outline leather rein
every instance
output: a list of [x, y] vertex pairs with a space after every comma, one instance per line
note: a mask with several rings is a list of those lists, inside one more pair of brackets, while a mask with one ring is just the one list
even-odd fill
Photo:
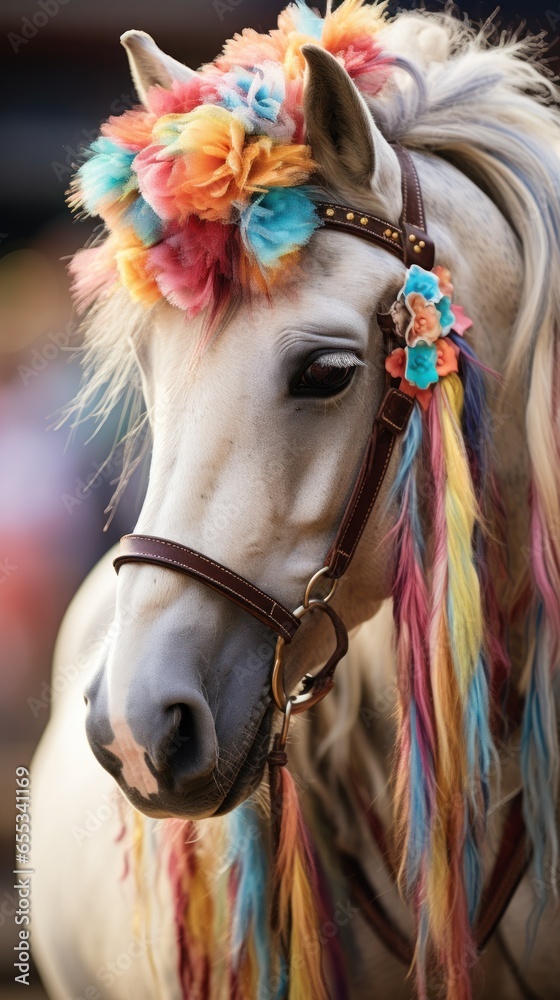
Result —
[[[301, 605], [293, 612], [251, 582], [206, 555], [171, 540], [140, 534], [124, 535], [114, 565], [117, 574], [124, 563], [146, 563], [159, 565], [193, 578], [222, 595], [271, 629], [277, 637], [272, 683], [273, 698], [283, 717], [283, 728], [277, 733], [269, 756], [271, 798], [278, 794], [279, 768], [288, 762], [285, 749], [291, 715], [304, 711], [320, 701], [333, 687], [336, 667], [348, 650], [348, 636], [344, 623], [329, 603], [340, 579], [347, 570], [380, 493], [397, 439], [406, 429], [415, 401], [398, 388], [398, 380], [388, 378], [384, 396], [376, 414], [358, 475], [333, 542], [320, 569], [310, 579]], [[395, 255], [408, 267], [415, 263], [429, 271], [434, 265], [435, 249], [426, 229], [422, 196], [418, 176], [411, 156], [404, 147], [394, 145], [401, 169], [403, 210], [398, 226], [350, 207], [328, 202], [318, 203], [316, 207], [324, 226], [356, 235]], [[473, 936], [479, 951], [483, 949], [497, 927], [527, 867], [529, 859], [521, 806], [521, 792], [511, 802], [494, 865], [484, 894]], [[320, 613], [331, 619], [336, 639], [335, 649], [325, 665], [315, 674], [304, 677], [297, 695], [290, 695], [284, 690], [284, 651], [297, 631], [305, 614]], [[340, 852], [341, 865], [363, 914], [389, 950], [409, 966], [413, 960], [414, 946], [393, 920], [357, 859]], [[364, 809], [382, 858], [388, 862], [384, 831], [371, 807]], [[399, 339], [390, 316], [379, 313], [378, 320], [382, 331]], [[322, 578], [332, 582], [326, 597], [314, 596], [315, 587]], [[278, 837], [279, 816], [272, 811], [273, 849]]]

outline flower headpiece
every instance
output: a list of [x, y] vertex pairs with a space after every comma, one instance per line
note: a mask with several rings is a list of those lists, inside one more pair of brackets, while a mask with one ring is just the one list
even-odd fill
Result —
[[400, 389], [415, 398], [424, 409], [428, 407], [433, 387], [440, 378], [458, 370], [458, 349], [452, 340], [446, 339], [451, 331], [461, 335], [472, 326], [472, 322], [465, 314], [461, 307], [453, 303], [453, 286], [449, 270], [439, 265], [429, 272], [417, 265], [413, 265], [408, 269], [405, 282], [390, 310], [396, 334], [407, 346], [395, 349], [385, 362], [386, 370], [394, 377], [401, 378]]
[[300, 252], [320, 223], [308, 186], [316, 167], [306, 143], [303, 114], [303, 78], [305, 62], [301, 47], [312, 41], [337, 57], [363, 93], [374, 94], [384, 85], [391, 67], [376, 37], [384, 23], [382, 6], [364, 5], [364, 0], [346, 0], [323, 19], [299, 0], [280, 13], [278, 27], [267, 35], [248, 29], [227, 42], [220, 56], [185, 82], [174, 82], [171, 90], [156, 86], [147, 92], [146, 104], [106, 121], [73, 180], [69, 200], [71, 207], [102, 218], [109, 233], [101, 244], [79, 252], [71, 264], [78, 306], [83, 308], [118, 285], [124, 285], [132, 298], [149, 306], [163, 297], [193, 316], [208, 305], [216, 308], [232, 285], [265, 291], [292, 273]]

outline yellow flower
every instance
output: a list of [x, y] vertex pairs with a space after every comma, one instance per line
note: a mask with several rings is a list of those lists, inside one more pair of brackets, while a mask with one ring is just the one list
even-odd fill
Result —
[[233, 202], [247, 202], [254, 193], [263, 191], [272, 186], [283, 187], [306, 183], [315, 167], [309, 146], [303, 145], [276, 144], [267, 136], [247, 139], [244, 127], [238, 118], [227, 110], [216, 106], [204, 105], [185, 115], [167, 115], [159, 120], [154, 131], [155, 146], [137, 159], [137, 167], [141, 190], [146, 200], [157, 210], [160, 203], [172, 201], [178, 217], [185, 219], [192, 212], [209, 221], [226, 221], [230, 218]]
[[115, 260], [119, 277], [123, 284], [127, 289], [132, 299], [148, 306], [155, 304], [162, 296], [157, 284], [147, 271], [147, 265], [149, 250], [142, 246], [135, 245], [123, 248], [118, 250], [115, 255]]

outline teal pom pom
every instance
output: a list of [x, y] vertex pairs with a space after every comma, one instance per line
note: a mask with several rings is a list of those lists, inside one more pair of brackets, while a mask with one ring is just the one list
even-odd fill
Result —
[[442, 332], [442, 336], [448, 334], [453, 327], [456, 319], [451, 307], [451, 300], [448, 296], [444, 296], [436, 305], [436, 308], [440, 316], [440, 324]]
[[273, 123], [277, 122], [285, 96], [285, 79], [281, 68], [270, 65], [264, 69], [248, 70], [237, 66], [225, 79], [232, 85], [223, 90], [221, 104], [229, 110], [234, 111], [239, 108], [246, 108], [249, 115], [254, 117], [253, 125], [258, 125], [258, 119], [264, 119]]
[[413, 264], [408, 270], [406, 282], [402, 292], [403, 296], [405, 297], [412, 293], [418, 293], [424, 296], [427, 303], [435, 303], [441, 301], [442, 295], [437, 276], [417, 265]]
[[243, 242], [262, 267], [272, 267], [285, 255], [305, 245], [321, 222], [318, 217], [313, 203], [303, 189], [291, 188], [272, 188], [264, 195], [259, 196], [241, 213], [240, 226]]
[[437, 355], [437, 349], [434, 344], [429, 344], [420, 340], [415, 347], [405, 347], [406, 361], [405, 378], [420, 389], [426, 389], [432, 384], [437, 383], [439, 377], [436, 369]]
[[304, 0], [296, 0], [297, 13], [295, 15], [294, 20], [300, 33], [316, 38], [321, 41], [324, 22], [322, 18], [313, 10], [308, 7]]
[[124, 218], [124, 222], [132, 227], [139, 238], [145, 246], [151, 246], [161, 240], [163, 233], [163, 223], [143, 197], [140, 196], [134, 200], [125, 213]]
[[137, 184], [131, 170], [131, 166], [136, 154], [127, 152], [110, 140], [102, 136], [95, 140], [90, 146], [88, 158], [77, 171], [84, 206], [90, 215], [96, 215], [102, 202], [109, 199], [115, 201]]

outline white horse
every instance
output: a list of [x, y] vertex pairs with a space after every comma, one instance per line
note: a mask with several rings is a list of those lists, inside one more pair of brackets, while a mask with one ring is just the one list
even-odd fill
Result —
[[[172, 893], [155, 855], [168, 816], [205, 819], [225, 814], [261, 785], [273, 718], [270, 689], [273, 644], [265, 627], [198, 583], [153, 566], [123, 566], [117, 582], [110, 552], [80, 589], [64, 621], [55, 655], [55, 678], [76, 662], [78, 676], [57, 699], [33, 766], [33, 941], [39, 967], [52, 1000], [180, 998]], [[136, 530], [189, 544], [239, 572], [290, 607], [298, 606], [305, 583], [321, 563], [341, 518], [383, 390], [383, 350], [375, 318], [379, 301], [390, 303], [402, 282], [403, 266], [396, 258], [352, 235], [324, 230], [313, 236], [295, 292], [274, 294], [271, 302], [240, 303], [194, 369], [183, 314], [166, 304], [147, 314], [122, 296], [114, 297], [88, 331], [92, 392], [110, 375], [113, 395], [140, 378], [154, 445], [148, 490]], [[508, 518], [507, 541], [514, 584], [527, 570], [529, 463], [547, 485], [558, 514], [557, 429], [547, 419], [559, 315], [560, 216], [557, 156], [553, 148], [560, 138], [554, 87], [516, 42], [491, 47], [449, 17], [400, 15], [386, 31], [384, 43], [400, 60], [394, 84], [366, 107], [343, 70], [319, 49], [307, 49], [306, 110], [308, 138], [328, 189], [341, 201], [398, 221], [402, 207], [400, 174], [390, 141], [411, 149], [424, 194], [429, 232], [474, 322], [473, 343], [481, 360], [510, 377], [502, 410], [494, 399], [497, 461]], [[305, 800], [325, 810], [345, 851], [360, 858], [396, 923], [407, 933], [413, 925], [347, 788], [349, 768], [358, 769], [390, 830], [395, 674], [390, 607], [392, 564], [389, 511], [371, 519], [333, 604], [354, 633], [333, 694], [295, 726], [291, 760]], [[552, 905], [545, 911], [530, 958], [523, 964], [527, 920], [535, 900], [529, 875], [523, 881], [474, 973], [476, 996], [505, 999], [558, 997], [560, 977], [559, 927]], [[398, 1000], [414, 993], [406, 969], [375, 935], [347, 891], [338, 896], [352, 943], [351, 997]], [[318, 347], [330, 353], [332, 365], [356, 370], [347, 390], [327, 401], [293, 399], [285, 386]], [[188, 72], [137, 31], [124, 37], [140, 98], [155, 81], [166, 85]], [[329, 635], [314, 621], [295, 638], [288, 657], [291, 682], [323, 661]], [[491, 802], [488, 857], [495, 851], [506, 802], [520, 784], [515, 733]], [[148, 850], [143, 885], [121, 876], [132, 811], [114, 780], [133, 802]], [[525, 655], [522, 623], [513, 621], [510, 636], [514, 684], [520, 684]], [[151, 903], [143, 937], [133, 917], [137, 890]], [[147, 757], [158, 767], [167, 760], [167, 786], [159, 789]]]

